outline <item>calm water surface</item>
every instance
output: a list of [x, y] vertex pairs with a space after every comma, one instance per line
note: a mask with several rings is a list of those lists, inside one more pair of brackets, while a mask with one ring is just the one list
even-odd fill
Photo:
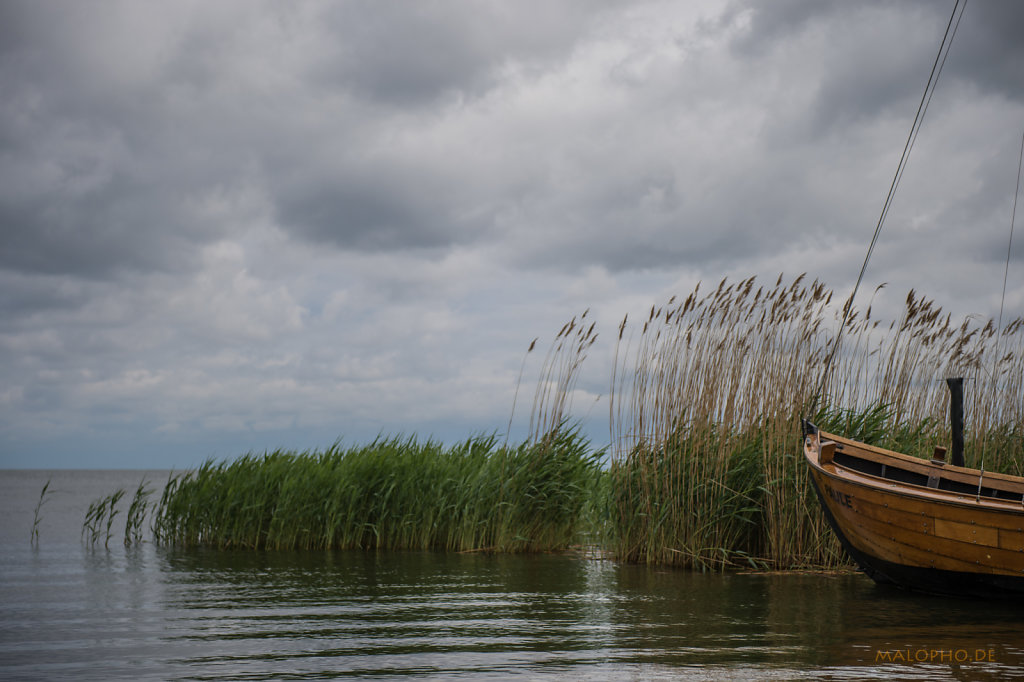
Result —
[[[181, 551], [145, 545], [126, 549], [116, 536], [107, 548], [85, 546], [79, 537], [88, 502], [122, 487], [134, 490], [144, 475], [159, 485], [167, 472], [66, 472], [8, 471], [0, 473], [0, 679], [310, 679], [340, 677], [464, 679], [505, 678], [646, 679], [1024, 679], [1024, 612], [1010, 605], [920, 597], [878, 587], [861, 575], [704, 575], [565, 556], [506, 556], [428, 553]], [[39, 547], [30, 546], [34, 506], [48, 477], [53, 491], [42, 509]]]

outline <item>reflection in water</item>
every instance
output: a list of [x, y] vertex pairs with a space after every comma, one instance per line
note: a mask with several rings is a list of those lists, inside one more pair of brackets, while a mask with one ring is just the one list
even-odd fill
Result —
[[[594, 655], [594, 621], [587, 616], [593, 605], [587, 583], [598, 564], [561, 557], [520, 557], [448, 554], [335, 552], [322, 554], [206, 553], [169, 554], [165, 558], [169, 580], [167, 611], [188, 610], [188, 621], [213, 622], [216, 633], [228, 632], [259, 647], [263, 657], [285, 663], [279, 671], [298, 663], [326, 665], [334, 672], [411, 672], [500, 671], [528, 664], [574, 663], [574, 651]], [[206, 641], [209, 633], [190, 626], [180, 637]], [[204, 664], [217, 659], [204, 657]]]
[[28, 543], [33, 507], [49, 471], [25, 483], [28, 474], [0, 475], [0, 508], [7, 525], [0, 525], [0, 679], [304, 679], [342, 676], [417, 677], [476, 679], [520, 674], [527, 678], [612, 679], [1011, 679], [1024, 670], [1024, 615], [1013, 605], [928, 598], [880, 588], [861, 575], [710, 575], [554, 555], [526, 556], [426, 553], [187, 551], [139, 547], [84, 548], [78, 539], [81, 520], [89, 501], [115, 487], [136, 486], [141, 472], [124, 472], [123, 480], [111, 481], [111, 473], [54, 477], [55, 490], [71, 491], [55, 495], [36, 549]]
[[[519, 672], [605, 676], [633, 671], [640, 675], [677, 677], [717, 670], [742, 677], [812, 677], [823, 672], [844, 678], [881, 675], [955, 680], [960, 652], [969, 652], [971, 678], [998, 677], [1024, 662], [1017, 640], [1020, 621], [1014, 610], [921, 598], [879, 589], [859, 575], [706, 575], [557, 556], [497, 556], [466, 554], [336, 552], [332, 553], [170, 552], [161, 554], [166, 613], [180, 613], [166, 638], [186, 654], [173, 663], [197, 669], [223, 668], [248, 676], [291, 674], [481, 675]], [[993, 661], [974, 662], [977, 651], [992, 652]], [[919, 651], [928, 651], [932, 658], [922, 663]]]

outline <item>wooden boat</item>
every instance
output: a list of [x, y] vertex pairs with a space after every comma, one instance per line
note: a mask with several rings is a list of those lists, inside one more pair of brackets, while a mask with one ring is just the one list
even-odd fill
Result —
[[945, 462], [946, 448], [937, 448], [931, 461], [882, 449], [818, 430], [814, 425], [804, 421], [804, 453], [824, 514], [846, 551], [873, 580], [921, 592], [983, 598], [1024, 599], [1024, 477], [985, 472]]
[[[804, 454], [810, 469], [810, 476], [827, 520], [848, 554], [874, 580], [928, 593], [1004, 599], [1024, 599], [1024, 478], [965, 467], [963, 455], [963, 378], [947, 379], [951, 393], [950, 414], [953, 439], [951, 463], [946, 462], [946, 448], [937, 447], [931, 461], [886, 450], [822, 431], [804, 420]], [[908, 154], [940, 72], [965, 4], [957, 0], [892, 184], [851, 297], [844, 308], [844, 316], [826, 366], [838, 350], [839, 340], [901, 175]], [[1020, 156], [1024, 159], [1024, 139]]]

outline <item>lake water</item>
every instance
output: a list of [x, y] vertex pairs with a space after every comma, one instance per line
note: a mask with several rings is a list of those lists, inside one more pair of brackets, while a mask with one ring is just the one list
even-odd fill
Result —
[[[1024, 611], [1012, 605], [929, 598], [878, 587], [859, 574], [706, 575], [562, 555], [524, 556], [428, 553], [185, 551], [144, 545], [125, 549], [119, 536], [108, 547], [83, 545], [79, 531], [89, 502], [120, 487], [135, 489], [143, 472], [2, 471], [0, 479], [0, 679], [88, 679], [317, 679], [339, 677], [462, 679], [497, 679], [515, 675], [527, 679], [613, 680], [818, 679], [1024, 679]], [[38, 548], [30, 544], [34, 508], [47, 478], [53, 491], [41, 511]], [[157, 485], [167, 479], [166, 471], [144, 474]]]

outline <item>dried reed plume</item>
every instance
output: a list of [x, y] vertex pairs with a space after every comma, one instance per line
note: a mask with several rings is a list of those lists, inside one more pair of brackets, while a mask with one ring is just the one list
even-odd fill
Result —
[[537, 385], [530, 420], [530, 439], [535, 442], [541, 441], [550, 434], [556, 434], [565, 427], [570, 418], [571, 399], [579, 377], [579, 371], [591, 346], [596, 342], [598, 335], [595, 330], [596, 322], [587, 322], [588, 308], [578, 318], [574, 317], [562, 327], [556, 336], [545, 358]]
[[901, 320], [885, 325], [854, 309], [846, 319], [843, 341], [826, 371], [842, 316], [825, 284], [800, 277], [785, 285], [781, 276], [770, 290], [756, 285], [753, 277], [733, 284], [723, 279], [715, 290], [702, 295], [699, 285], [683, 300], [652, 307], [636, 338], [629, 333], [625, 319], [620, 327], [613, 371], [610, 422], [612, 442], [612, 531], [615, 553], [628, 560], [717, 568], [745, 563], [773, 567], [828, 566], [844, 560], [812, 497], [799, 451], [799, 417], [808, 416], [864, 439], [919, 454], [949, 437], [944, 415], [948, 404], [944, 376], [966, 376], [969, 383], [968, 464], [985, 459], [986, 470], [1021, 471], [1021, 435], [1024, 431], [1024, 355], [1021, 351], [1021, 318], [1007, 325], [997, 345], [995, 325], [955, 324], [934, 303], [910, 291]]

